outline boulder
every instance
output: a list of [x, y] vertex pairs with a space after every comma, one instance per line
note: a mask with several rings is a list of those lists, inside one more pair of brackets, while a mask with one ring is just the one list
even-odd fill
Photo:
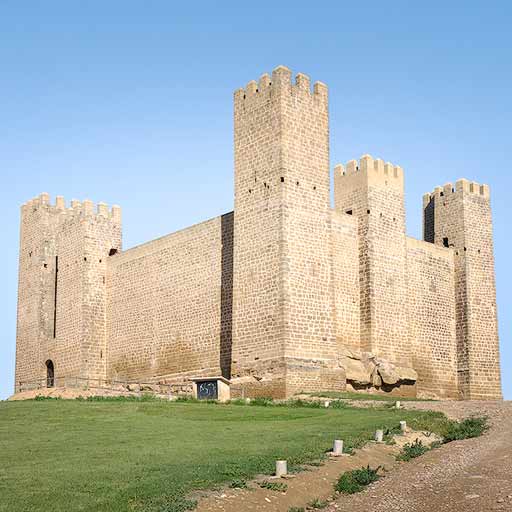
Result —
[[366, 385], [371, 383], [371, 373], [365, 365], [361, 361], [354, 359], [346, 357], [341, 363], [345, 370], [346, 374], [346, 379], [354, 382], [359, 384]]
[[418, 377], [417, 373], [413, 368], [405, 367], [397, 367], [396, 369], [400, 377], [400, 380], [405, 381], [416, 381]]
[[382, 379], [383, 383], [390, 385], [394, 385], [400, 381], [400, 376], [397, 371], [395, 366], [388, 362], [380, 360], [377, 366], [377, 370], [379, 374]]

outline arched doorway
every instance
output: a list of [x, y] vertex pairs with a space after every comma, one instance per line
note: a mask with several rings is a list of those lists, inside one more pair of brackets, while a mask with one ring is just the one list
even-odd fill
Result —
[[52, 361], [47, 359], [46, 363], [47, 375], [47, 388], [54, 387], [54, 365]]

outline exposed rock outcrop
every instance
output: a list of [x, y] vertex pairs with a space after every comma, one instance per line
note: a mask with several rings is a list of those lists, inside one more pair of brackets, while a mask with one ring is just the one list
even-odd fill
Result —
[[385, 359], [380, 358], [369, 352], [358, 352], [348, 348], [343, 348], [340, 360], [340, 365], [346, 370], [346, 380], [359, 387], [363, 386], [379, 388], [384, 385], [391, 386], [398, 386], [402, 383], [414, 383], [417, 379], [417, 372], [412, 368], [408, 367], [398, 366]]

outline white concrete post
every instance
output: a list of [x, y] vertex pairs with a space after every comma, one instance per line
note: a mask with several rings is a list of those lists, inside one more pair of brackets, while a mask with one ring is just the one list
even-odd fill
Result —
[[400, 401], [396, 401], [395, 407], [397, 408], [395, 409], [399, 409], [401, 408], [401, 404]]
[[407, 427], [406, 421], [400, 421], [400, 428], [402, 433], [406, 433]]
[[336, 456], [341, 456], [343, 453], [343, 440], [334, 440], [333, 451], [333, 455]]
[[377, 430], [375, 433], [375, 441], [379, 443], [382, 442], [383, 442], [383, 430]]
[[250, 404], [251, 400], [250, 398], [245, 398], [245, 402], [246, 404]]
[[277, 461], [276, 462], [276, 477], [281, 477], [287, 475], [287, 461], [285, 460], [279, 460]]
[[324, 407], [327, 408], [330, 406], [330, 401], [325, 401], [324, 403]]

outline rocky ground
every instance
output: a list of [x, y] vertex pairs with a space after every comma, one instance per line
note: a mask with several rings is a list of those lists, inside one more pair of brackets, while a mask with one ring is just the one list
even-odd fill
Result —
[[366, 512], [376, 510], [383, 510], [391, 512], [467, 512], [512, 511], [512, 402], [417, 402], [403, 404], [408, 408], [436, 409], [457, 420], [472, 415], [488, 415], [491, 422], [491, 429], [482, 437], [454, 442], [432, 451], [413, 461], [399, 465], [384, 478], [374, 484], [361, 494], [340, 497], [325, 510], [332, 512], [340, 510], [349, 510], [353, 512]]

